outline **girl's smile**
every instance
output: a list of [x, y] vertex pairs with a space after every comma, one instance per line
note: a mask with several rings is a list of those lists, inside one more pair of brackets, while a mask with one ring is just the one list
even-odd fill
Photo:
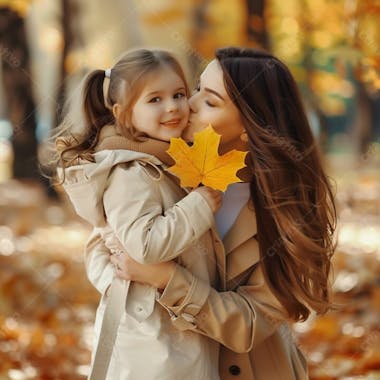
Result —
[[171, 128], [175, 129], [176, 128], [179, 126], [180, 126], [181, 120], [180, 118], [174, 118], [176, 119], [167, 120], [169, 121], [161, 122], [161, 123], [164, 127]]

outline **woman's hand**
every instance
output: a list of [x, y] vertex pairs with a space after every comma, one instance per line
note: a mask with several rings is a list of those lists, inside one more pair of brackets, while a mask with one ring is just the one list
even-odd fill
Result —
[[201, 194], [205, 199], [209, 205], [214, 214], [215, 213], [221, 208], [223, 197], [223, 192], [219, 191], [220, 190], [215, 190], [210, 187], [206, 186], [202, 186], [192, 190]]
[[115, 266], [115, 272], [117, 276], [124, 280], [128, 280], [150, 285], [159, 289], [164, 289], [166, 286], [174, 270], [176, 264], [172, 261], [155, 264], [141, 264], [133, 259], [125, 252], [118, 251], [116, 254], [112, 254], [110, 260]]

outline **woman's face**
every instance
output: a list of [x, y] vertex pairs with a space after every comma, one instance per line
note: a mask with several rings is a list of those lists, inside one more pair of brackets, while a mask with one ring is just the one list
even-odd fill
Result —
[[223, 78], [223, 72], [217, 60], [213, 60], [206, 68], [200, 77], [198, 85], [192, 96], [189, 100], [190, 110], [191, 111], [188, 126], [183, 133], [183, 138], [188, 141], [192, 141], [194, 133], [202, 130], [211, 124], [215, 131], [221, 135], [220, 154], [233, 149], [244, 150], [248, 150], [248, 144], [242, 141], [240, 137], [245, 130], [240, 115], [241, 114], [228, 95], [225, 88]]

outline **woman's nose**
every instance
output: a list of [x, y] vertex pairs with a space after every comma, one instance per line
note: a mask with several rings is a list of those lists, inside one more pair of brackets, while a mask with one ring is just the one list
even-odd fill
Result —
[[195, 113], [196, 111], [196, 93], [192, 95], [188, 100], [189, 105], [190, 109], [191, 112]]

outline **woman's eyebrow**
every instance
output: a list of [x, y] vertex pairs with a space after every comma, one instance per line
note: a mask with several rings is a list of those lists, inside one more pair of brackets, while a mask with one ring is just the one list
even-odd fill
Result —
[[225, 101], [225, 99], [217, 92], [216, 91], [209, 88], [204, 88], [204, 90], [210, 93], [211, 93], [219, 98], [223, 101]]

